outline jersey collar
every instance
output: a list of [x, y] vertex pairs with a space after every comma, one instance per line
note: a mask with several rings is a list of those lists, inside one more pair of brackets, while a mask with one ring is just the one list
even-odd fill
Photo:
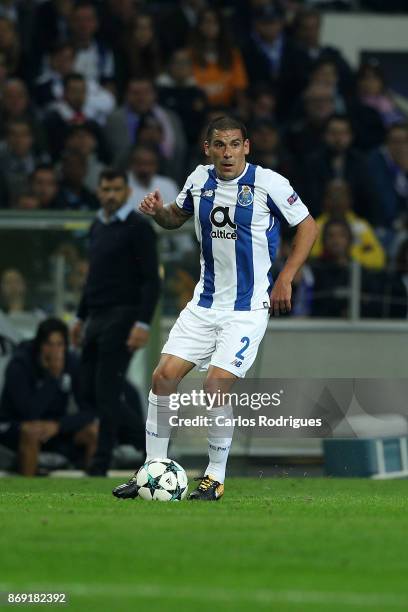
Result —
[[212, 165], [211, 173], [216, 181], [221, 184], [234, 184], [238, 183], [241, 178], [245, 175], [247, 171], [249, 166], [249, 162], [246, 162], [243, 172], [238, 176], [232, 179], [227, 179], [227, 180], [219, 178], [216, 173], [215, 167], [213, 166]]

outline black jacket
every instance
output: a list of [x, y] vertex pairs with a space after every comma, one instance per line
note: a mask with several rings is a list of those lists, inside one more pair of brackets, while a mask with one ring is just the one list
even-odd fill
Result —
[[378, 214], [378, 197], [372, 181], [367, 161], [362, 153], [351, 148], [344, 155], [344, 166], [342, 176], [337, 176], [333, 164], [334, 155], [328, 147], [324, 146], [308, 158], [303, 167], [303, 176], [299, 183], [303, 186], [300, 190], [311, 213], [316, 216], [321, 214], [325, 189], [329, 181], [336, 178], [342, 178], [350, 185], [353, 199], [353, 210], [359, 215], [365, 218], [371, 223], [376, 223]]
[[285, 119], [290, 115], [290, 111], [307, 82], [305, 77], [307, 68], [304, 58], [298, 48], [286, 37], [283, 39], [279, 70], [275, 72], [268, 58], [261, 47], [257, 43], [256, 38], [250, 36], [242, 48], [243, 56], [251, 85], [255, 85], [259, 83], [267, 83], [275, 86], [277, 94], [277, 113], [280, 118]]
[[124, 221], [116, 220], [108, 224], [103, 223], [98, 217], [91, 228], [89, 249], [90, 265], [89, 273], [78, 310], [78, 317], [83, 320], [91, 313], [122, 306], [135, 307], [136, 319], [147, 324], [151, 322], [159, 296], [160, 285], [156, 241], [156, 235], [149, 222], [136, 213], [132, 211]]
[[73, 423], [72, 414], [66, 419], [69, 400], [72, 393], [79, 411], [93, 412], [82, 400], [79, 391], [79, 358], [73, 353], [67, 352], [63, 374], [58, 378], [53, 377], [49, 372], [42, 367], [37, 356], [34, 351], [34, 341], [24, 341], [18, 346], [14, 355], [6, 368], [4, 387], [0, 402], [0, 421], [13, 421], [17, 422], [35, 420], [57, 420], [60, 424], [61, 433], [67, 433]]

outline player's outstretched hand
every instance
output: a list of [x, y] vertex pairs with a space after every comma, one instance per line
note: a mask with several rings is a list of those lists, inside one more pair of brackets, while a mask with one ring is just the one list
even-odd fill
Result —
[[139, 210], [145, 214], [151, 216], [155, 216], [157, 212], [163, 208], [164, 204], [162, 197], [159, 191], [155, 189], [155, 191], [146, 195], [143, 199], [139, 206]]
[[291, 309], [291, 301], [292, 289], [291, 282], [280, 275], [279, 275], [275, 283], [270, 296], [270, 314], [276, 316], [282, 313], [282, 314], [289, 313]]

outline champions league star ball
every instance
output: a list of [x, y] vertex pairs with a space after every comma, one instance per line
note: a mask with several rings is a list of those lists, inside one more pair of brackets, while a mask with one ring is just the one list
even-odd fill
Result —
[[150, 501], [154, 500], [165, 501], [180, 501], [186, 496], [188, 487], [188, 479], [185, 471], [178, 463], [170, 459], [166, 458], [164, 459], [153, 459], [145, 463], [139, 470], [136, 477], [136, 482], [139, 487], [138, 494], [141, 498]]

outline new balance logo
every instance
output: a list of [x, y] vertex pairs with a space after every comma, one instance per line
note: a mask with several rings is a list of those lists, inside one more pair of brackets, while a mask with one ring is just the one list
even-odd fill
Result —
[[155, 437], [159, 438], [157, 437], [159, 437], [158, 433], [152, 432], [146, 429], [146, 431], [145, 429], [147, 435]]
[[242, 361], [241, 361], [237, 359], [236, 359], [232, 361], [231, 364], [237, 367], [240, 367], [242, 365]]

